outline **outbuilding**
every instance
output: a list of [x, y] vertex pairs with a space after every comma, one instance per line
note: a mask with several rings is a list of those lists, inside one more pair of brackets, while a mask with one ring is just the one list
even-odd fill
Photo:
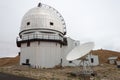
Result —
[[99, 59], [98, 55], [94, 55], [90, 54], [86, 56], [86, 61], [85, 62], [81, 62], [80, 65], [93, 66], [98, 66], [99, 64]]
[[116, 64], [116, 62], [118, 58], [117, 56], [112, 56], [114, 57], [110, 57], [108, 58], [109, 64]]
[[120, 68], [120, 61], [116, 61], [117, 67], [118, 68]]

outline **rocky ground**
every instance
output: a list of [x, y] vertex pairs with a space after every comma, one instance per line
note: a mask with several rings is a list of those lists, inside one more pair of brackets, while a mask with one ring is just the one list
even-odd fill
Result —
[[[0, 72], [12, 74], [20, 76], [25, 77], [33, 78], [39, 80], [81, 80], [80, 77], [75, 77], [70, 75], [71, 72], [74, 72], [79, 71], [83, 68], [79, 67], [68, 67], [60, 68], [44, 69], [34, 69], [27, 66], [20, 66], [19, 63], [19, 56], [12, 58], [1, 58], [0, 61]], [[108, 57], [114, 56], [118, 56], [118, 60], [120, 60], [120, 52], [116, 52], [107, 50], [99, 49], [101, 50], [96, 50], [91, 52], [95, 55], [98, 55], [99, 56], [100, 64], [99, 66], [92, 67], [93, 70], [97, 72], [97, 76], [93, 77], [91, 77], [91, 80], [120, 80], [120, 69], [116, 67], [118, 66], [116, 65], [114, 65], [108, 64]]]
[[[75, 77], [70, 75], [71, 72], [79, 71], [81, 68], [82, 67], [77, 68], [79, 67], [69, 67], [61, 68], [45, 69], [35, 69], [25, 66], [13, 65], [15, 66], [0, 67], [0, 72], [12, 74], [16, 75], [21, 76], [32, 78], [39, 80], [80, 80], [80, 78], [79, 77]], [[93, 80], [120, 80], [120, 69], [115, 66], [117, 65], [103, 64], [100, 66], [93, 67], [93, 70], [97, 72], [97, 76], [93, 77], [90, 78]]]

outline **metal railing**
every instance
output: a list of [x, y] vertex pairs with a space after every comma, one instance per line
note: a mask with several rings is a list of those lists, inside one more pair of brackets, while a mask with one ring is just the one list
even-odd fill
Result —
[[17, 40], [18, 41], [29, 40], [34, 39], [38, 39], [51, 40], [59, 40], [63, 41], [63, 37], [62, 37], [58, 35], [57, 35], [53, 34], [55, 35], [51, 34], [53, 35], [47, 34], [31, 34], [29, 35], [22, 35], [22, 38], [18, 37]]

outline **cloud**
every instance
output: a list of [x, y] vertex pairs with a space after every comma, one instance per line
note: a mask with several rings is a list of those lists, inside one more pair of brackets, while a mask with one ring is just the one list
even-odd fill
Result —
[[[46, 1], [41, 1], [42, 3], [47, 4], [53, 7], [59, 11], [63, 16], [65, 20], [67, 29], [67, 35], [68, 35], [74, 39], [79, 40], [80, 40], [81, 43], [92, 41], [94, 41], [96, 45], [95, 49], [102, 48], [109, 49], [113, 50], [120, 51], [120, 42], [119, 44], [120, 38], [119, 39], [120, 33], [120, 14], [119, 16], [120, 12], [120, 1], [118, 0], [77, 0], [73, 1], [61, 0], [60, 1], [54, 0], [44, 0]], [[16, 38], [18, 35], [21, 23], [22, 18], [27, 11], [32, 8], [37, 6], [39, 0], [18, 0], [20, 1], [14, 0], [10, 1], [6, 0], [2, 0], [0, 4], [0, 8], [1, 12], [0, 17], [0, 26], [1, 24], [0, 34], [1, 38], [0, 39], [0, 56], [12, 56], [16, 55], [19, 50], [18, 49], [15, 42]]]

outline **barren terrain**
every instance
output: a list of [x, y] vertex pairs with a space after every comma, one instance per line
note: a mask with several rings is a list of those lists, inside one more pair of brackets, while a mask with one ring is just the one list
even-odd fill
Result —
[[[81, 67], [68, 67], [60, 68], [44, 69], [34, 69], [27, 66], [20, 66], [19, 63], [19, 56], [18, 56], [14, 58], [4, 58], [0, 59], [0, 72], [2, 72], [16, 75], [21, 76], [23, 76], [33, 78], [39, 80], [80, 80], [79, 77], [74, 77], [69, 74], [72, 72], [73, 72], [81, 70]], [[97, 76], [93, 77], [94, 79], [91, 80], [120, 80], [120, 69], [115, 65], [108, 64], [107, 58], [111, 56], [116, 56], [120, 57], [120, 53], [118, 52], [111, 51], [105, 50], [95, 50], [97, 51], [93, 51], [92, 53], [97, 55], [99, 56], [100, 64], [99, 66], [92, 67], [93, 70], [97, 72]]]

